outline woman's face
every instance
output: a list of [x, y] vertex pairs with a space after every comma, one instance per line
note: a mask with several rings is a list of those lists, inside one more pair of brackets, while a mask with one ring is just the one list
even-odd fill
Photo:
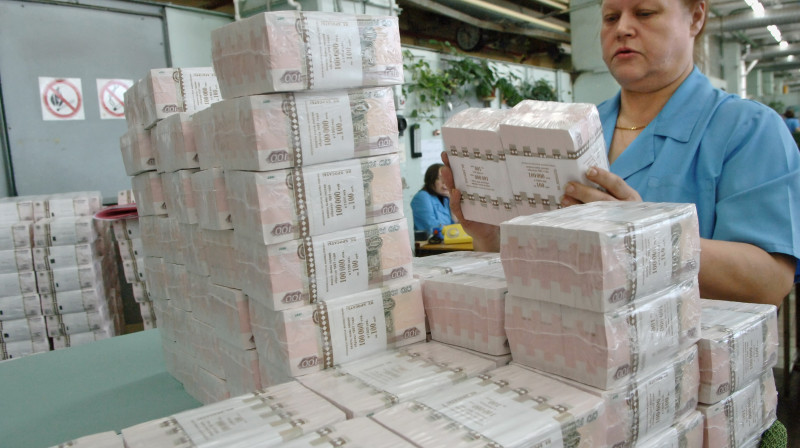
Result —
[[603, 0], [601, 10], [602, 18], [601, 39], [603, 58], [612, 75], [625, 90], [640, 92], [651, 92], [662, 88], [675, 81], [693, 67], [693, 52], [694, 38], [699, 32], [703, 22], [705, 3], [701, 2], [690, 12], [682, 0]]
[[438, 195], [442, 196], [449, 197], [449, 192], [448, 187], [444, 184], [442, 176], [441, 167], [438, 172], [438, 176], [434, 184], [434, 190]]

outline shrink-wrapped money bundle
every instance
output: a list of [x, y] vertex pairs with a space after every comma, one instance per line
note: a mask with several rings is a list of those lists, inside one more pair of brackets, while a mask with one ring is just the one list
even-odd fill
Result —
[[501, 225], [501, 255], [509, 287], [509, 294], [592, 311], [608, 312], [682, 281], [695, 277], [699, 270], [700, 241], [695, 204], [617, 202], [597, 202], [563, 209], [544, 214], [517, 217]]
[[40, 336], [17, 341], [7, 341], [9, 342], [0, 341], [0, 351], [3, 355], [3, 359], [13, 359], [18, 358], [32, 354], [50, 351], [50, 344], [45, 330]]
[[101, 209], [102, 199], [102, 194], [98, 191], [85, 191], [83, 192], [73, 192], [47, 195], [43, 197], [36, 198], [33, 202], [34, 221], [38, 221], [47, 218], [61, 218], [83, 216], [92, 216]]
[[[142, 80], [138, 81], [131, 90], [132, 98], [126, 96], [126, 112], [129, 104], [136, 104], [133, 108], [142, 114], [138, 119], [145, 128], [149, 129], [159, 121], [175, 114], [184, 112], [190, 115], [209, 106], [213, 103], [221, 100], [219, 86], [212, 67], [199, 67], [197, 68], [171, 68], [151, 69]], [[132, 121], [138, 121], [134, 114]]]
[[38, 247], [89, 244], [95, 241], [98, 237], [98, 233], [95, 227], [95, 222], [93, 216], [82, 216], [80, 217], [48, 218], [37, 221], [33, 226], [34, 245]]
[[[691, 413], [695, 412], [699, 380], [699, 368], [697, 346], [693, 345], [673, 358], [655, 368], [641, 373], [623, 385], [607, 390], [598, 389], [579, 382], [536, 370], [541, 374], [560, 381], [603, 399], [605, 406], [604, 420], [605, 438], [598, 446], [613, 447], [639, 446], [639, 443], [669, 429]], [[699, 430], [702, 434], [702, 420]]]
[[212, 58], [222, 94], [225, 99], [256, 94], [308, 90], [327, 90], [353, 87], [398, 85], [403, 83], [403, 64], [397, 17], [356, 15], [322, 12], [276, 11], [256, 15], [216, 29], [212, 33]]
[[39, 340], [47, 337], [47, 329], [44, 316], [37, 315], [18, 319], [0, 321], [0, 342], [4, 343], [8, 343], [20, 341], [30, 341]]
[[195, 224], [198, 222], [197, 203], [191, 182], [192, 174], [199, 170], [193, 169], [182, 169], [177, 171], [162, 174], [162, 184], [168, 215], [179, 223], [188, 224]]
[[414, 277], [422, 281], [426, 279], [445, 274], [462, 272], [473, 268], [477, 268], [502, 263], [499, 254], [494, 252], [455, 251], [422, 257], [416, 257], [412, 260]]
[[265, 172], [226, 171], [226, 183], [234, 226], [238, 234], [265, 244], [272, 244], [355, 227], [403, 218], [403, 199], [399, 157], [395, 154], [342, 161], [291, 169]]
[[140, 259], [144, 257], [144, 251], [142, 239], [124, 239], [117, 241], [120, 257], [124, 261]]
[[147, 448], [158, 446], [185, 447], [214, 446], [249, 446], [270, 447], [279, 445], [330, 424], [345, 420], [344, 413], [328, 402], [296, 382], [289, 382], [191, 410], [181, 412], [166, 418], [150, 421], [123, 429], [122, 434], [128, 448]]
[[216, 335], [230, 345], [242, 349], [248, 349], [255, 348], [252, 330], [250, 325], [249, 304], [249, 298], [243, 291], [208, 282], [205, 294], [200, 295], [193, 304], [193, 312], [197, 318], [212, 326]]
[[299, 376], [328, 368], [392, 348], [396, 348], [424, 340], [424, 313], [420, 288], [416, 279], [393, 283], [380, 289], [374, 289], [285, 311], [273, 311], [254, 301], [250, 302], [251, 324], [262, 368], [262, 380], [267, 384], [274, 384]]
[[71, 334], [52, 335], [54, 349], [60, 349], [82, 345], [92, 342], [110, 338], [116, 335], [113, 330], [113, 324], [109, 324], [108, 326], [98, 328], [100, 329], [84, 332], [79, 332]]
[[37, 293], [36, 275], [34, 271], [26, 271], [22, 272], [15, 272], [4, 274], [0, 274], [0, 297], [4, 297], [28, 295]]
[[62, 443], [52, 448], [60, 448], [64, 447], [77, 448], [124, 448], [125, 446], [123, 438], [114, 431], [104, 432], [81, 437], [68, 441]]
[[139, 125], [128, 129], [120, 138], [120, 146], [124, 167], [128, 176], [133, 176], [148, 171], [154, 171], [157, 169], [154, 149], [152, 145], [151, 135], [151, 131], [145, 129]]
[[200, 168], [193, 134], [192, 119], [190, 115], [185, 113], [178, 113], [158, 122], [152, 133], [157, 169], [159, 173], [178, 171], [176, 170]]
[[137, 199], [137, 211], [139, 217], [155, 215], [167, 215], [167, 210], [161, 176], [155, 171], [147, 171], [134, 176], [131, 179], [132, 188]]
[[199, 168], [202, 170], [207, 170], [213, 168], [222, 168], [221, 152], [216, 148], [214, 124], [214, 116], [211, 108], [207, 108], [192, 114], [192, 131], [194, 136], [195, 146], [198, 158]]
[[778, 362], [778, 333], [777, 308], [772, 305], [756, 304], [702, 299], [701, 304], [702, 309], [701, 326], [701, 335], [698, 345], [700, 352], [700, 385], [699, 402], [709, 404], [713, 404], [728, 396], [756, 379]]
[[604, 428], [601, 418], [605, 408], [602, 399], [518, 366], [508, 365], [488, 372], [409, 402], [401, 404], [375, 414], [373, 419], [420, 447], [484, 447], [488, 446], [517, 447], [548, 446], [592, 447], [602, 446]]
[[244, 239], [238, 240], [242, 262], [245, 266], [243, 289], [251, 298], [276, 311], [303, 306], [321, 300], [330, 299], [380, 287], [391, 281], [410, 279], [412, 257], [406, 220], [402, 219], [339, 231], [266, 246], [255, 244]]
[[235, 234], [233, 230], [211, 230], [201, 229], [200, 234], [207, 259], [206, 261], [210, 275], [211, 282], [232, 288], [241, 289], [243, 285], [244, 271], [242, 257], [239, 253]]
[[598, 313], [510, 295], [506, 296], [506, 330], [513, 358], [515, 362], [603, 389], [619, 387], [637, 374], [667, 361], [684, 349], [697, 342], [700, 336], [700, 315], [699, 290], [695, 280], [691, 280], [610, 313]]
[[516, 208], [506, 160], [506, 154], [500, 138], [499, 126], [510, 111], [486, 108], [469, 108], [451, 117], [442, 128], [442, 134], [456, 188], [460, 190], [462, 195], [462, 209], [465, 219], [497, 225], [518, 215]]
[[[79, 244], [38, 247], [34, 247], [32, 252], [33, 260], [33, 265], [36, 271], [49, 270], [93, 264], [96, 259], [102, 256], [99, 249], [97, 242]], [[121, 240], [120, 247], [129, 247], [121, 241], [131, 241], [129, 240]], [[126, 253], [121, 253], [124, 261]]]
[[34, 268], [33, 254], [30, 248], [18, 249], [0, 250], [0, 274], [13, 273], [23, 271], [32, 271]]
[[502, 142], [517, 215], [527, 215], [560, 208], [560, 203], [567, 181], [585, 182], [585, 172], [593, 166], [608, 170], [608, 164], [599, 116], [595, 104], [579, 103], [564, 103], [526, 100], [516, 105], [499, 126], [500, 138]]
[[42, 315], [43, 311], [40, 303], [40, 295], [33, 293], [31, 294], [0, 297], [0, 316], [6, 321], [38, 316]]
[[197, 221], [201, 228], [213, 230], [226, 230], [233, 229], [231, 214], [228, 204], [227, 189], [223, 170], [219, 168], [212, 168], [196, 172], [190, 177], [196, 205]]
[[257, 351], [255, 348], [245, 349], [230, 344], [222, 339], [218, 339], [219, 355], [226, 383], [226, 388], [231, 396], [235, 396], [258, 390], [262, 388]]
[[101, 285], [99, 285], [91, 288], [74, 290], [67, 290], [62, 292], [44, 293], [40, 295], [41, 308], [44, 315], [52, 315], [74, 313], [95, 310], [103, 306], [106, 302], [106, 298]]
[[699, 404], [698, 409], [704, 416], [705, 420], [704, 439], [703, 448], [735, 448], [743, 446], [758, 446], [750, 444], [753, 439], [758, 439], [765, 430], [776, 421], [777, 400], [778, 398], [772, 370], [768, 370], [759, 377], [728, 397], [712, 405]]
[[113, 322], [110, 317], [107, 308], [102, 307], [92, 310], [66, 314], [52, 315], [45, 316], [47, 325], [47, 332], [50, 337], [55, 337], [61, 335], [73, 335], [81, 333], [100, 331], [106, 331], [109, 327], [113, 327]]
[[33, 210], [33, 201], [36, 196], [15, 196], [13, 197], [8, 197], [0, 198], [0, 224], [4, 226], [23, 221], [34, 221]]
[[92, 264], [74, 267], [68, 267], [45, 271], [37, 271], [36, 275], [38, 290], [41, 294], [48, 294], [85, 289], [102, 289], [103, 285], [103, 258], [96, 259]]
[[224, 101], [216, 104], [210, 109], [214, 115], [215, 147], [226, 170], [266, 171], [311, 165], [355, 158], [381, 155], [398, 152], [398, 130], [392, 89], [387, 87], [361, 89], [248, 96]]
[[139, 224], [139, 219], [123, 219], [114, 221], [113, 220], [112, 227], [116, 240], [129, 239], [141, 239], [141, 234]]
[[433, 340], [450, 344], [493, 355], [502, 355], [510, 353], [504, 326], [505, 318], [505, 297], [507, 293], [507, 284], [504, 277], [502, 265], [496, 264], [460, 273], [444, 275], [427, 279], [423, 285], [423, 298]]
[[17, 222], [0, 224], [0, 250], [11, 250], [25, 248], [31, 248], [33, 245], [33, 221], [21, 221]]
[[701, 447], [703, 443], [704, 417], [699, 411], [692, 411], [682, 418], [671, 427], [655, 434], [636, 445], [639, 448], [687, 447]]
[[366, 358], [339, 365], [334, 368], [298, 377], [299, 382], [329, 400], [345, 412], [348, 419], [356, 417], [369, 416], [378, 411], [422, 396], [442, 389], [495, 368], [495, 363], [436, 342], [414, 344], [395, 350], [373, 354]]
[[312, 433], [307, 434], [282, 445], [285, 448], [315, 448], [325, 444], [333, 446], [350, 446], [390, 448], [414, 448], [414, 445], [369, 418], [356, 418], [323, 427]]

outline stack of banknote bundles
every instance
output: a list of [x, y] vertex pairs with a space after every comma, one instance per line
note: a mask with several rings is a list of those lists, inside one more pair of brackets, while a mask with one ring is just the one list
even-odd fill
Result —
[[700, 388], [698, 409], [705, 415], [705, 447], [739, 447], [757, 443], [761, 435], [776, 420], [777, 395], [772, 370], [778, 359], [778, 333], [777, 308], [772, 305], [756, 304], [715, 300], [702, 300], [702, 333], [698, 344], [700, 356]]
[[[693, 204], [597, 202], [549, 212], [514, 218], [501, 225], [501, 254], [509, 291], [506, 301], [506, 326], [513, 362], [564, 378], [592, 394], [612, 403], [627, 403], [605, 414], [602, 446], [631, 445], [662, 434], [694, 411], [697, 405], [700, 373], [695, 346], [700, 337], [701, 310], [697, 277], [699, 269], [699, 235], [696, 212]], [[635, 390], [644, 406], [623, 396]], [[692, 361], [687, 361], [690, 348]]]

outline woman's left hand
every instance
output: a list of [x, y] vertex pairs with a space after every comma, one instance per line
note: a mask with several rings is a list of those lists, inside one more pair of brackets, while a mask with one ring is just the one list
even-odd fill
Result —
[[586, 174], [586, 178], [590, 181], [595, 183], [606, 190], [603, 191], [595, 187], [575, 182], [569, 182], [565, 189], [565, 194], [562, 198], [562, 207], [598, 201], [611, 201], [615, 200], [624, 201], [642, 201], [641, 197], [637, 191], [631, 187], [620, 177], [606, 170], [595, 167], [591, 167]]

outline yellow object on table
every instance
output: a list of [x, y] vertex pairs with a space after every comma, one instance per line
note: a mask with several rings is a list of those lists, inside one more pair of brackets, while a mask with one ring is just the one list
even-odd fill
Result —
[[443, 240], [443, 244], [455, 244], [472, 243], [474, 239], [468, 234], [464, 231], [462, 226], [459, 222], [459, 224], [455, 224], [447, 225], [442, 228]]

